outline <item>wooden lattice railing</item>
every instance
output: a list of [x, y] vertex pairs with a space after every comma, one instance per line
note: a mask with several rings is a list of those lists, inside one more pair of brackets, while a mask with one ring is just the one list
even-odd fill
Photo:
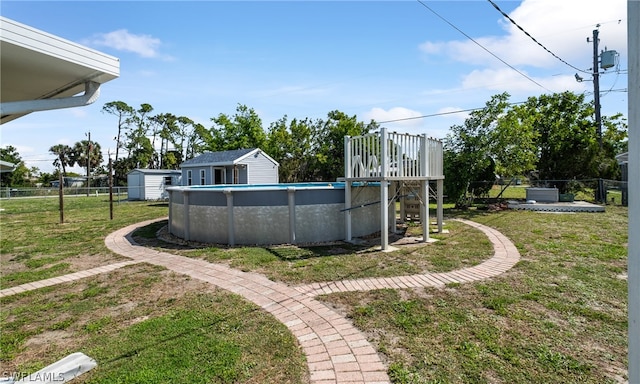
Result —
[[345, 179], [350, 180], [414, 180], [437, 179], [443, 178], [443, 149], [441, 140], [429, 138], [424, 135], [416, 135], [389, 133], [383, 127], [380, 131], [361, 136], [345, 137]]

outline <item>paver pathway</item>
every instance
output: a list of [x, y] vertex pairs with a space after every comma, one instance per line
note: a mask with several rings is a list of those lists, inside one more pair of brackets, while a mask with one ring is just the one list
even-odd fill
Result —
[[240, 271], [222, 265], [175, 255], [140, 246], [132, 239], [131, 234], [136, 228], [144, 226], [158, 220], [149, 220], [123, 228], [106, 236], [105, 243], [109, 249], [132, 260], [6, 289], [0, 291], [0, 297], [102, 273], [135, 263], [142, 262], [158, 265], [212, 284], [240, 295], [269, 312], [288, 327], [298, 340], [307, 358], [311, 382], [315, 384], [330, 383], [389, 383], [386, 367], [364, 335], [345, 318], [324, 304], [314, 299], [315, 295], [351, 291], [362, 291], [387, 288], [396, 289], [416, 288], [474, 281], [496, 276], [506, 271], [518, 262], [520, 255], [513, 243], [498, 231], [471, 221], [459, 220], [484, 232], [494, 246], [494, 257], [476, 266], [444, 273], [429, 273], [387, 278], [365, 278], [313, 284], [291, 287], [285, 284], [272, 281], [260, 274]]

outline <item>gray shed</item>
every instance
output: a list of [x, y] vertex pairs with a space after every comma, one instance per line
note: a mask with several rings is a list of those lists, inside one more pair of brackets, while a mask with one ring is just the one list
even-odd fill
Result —
[[169, 198], [165, 187], [180, 185], [180, 180], [181, 172], [177, 170], [149, 169], [134, 169], [127, 174], [128, 196], [128, 200], [155, 200]]
[[258, 148], [214, 152], [206, 152], [181, 164], [182, 174], [182, 185], [244, 184], [277, 184], [279, 163]]

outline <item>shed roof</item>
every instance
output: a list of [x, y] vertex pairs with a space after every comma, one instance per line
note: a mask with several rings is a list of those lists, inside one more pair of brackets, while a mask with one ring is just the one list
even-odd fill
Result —
[[[117, 58], [0, 16], [0, 74], [1, 78], [0, 103], [5, 103], [67, 98], [86, 91], [86, 83], [102, 84], [118, 77], [120, 64]], [[0, 123], [4, 123], [24, 115], [29, 112], [20, 112], [2, 115]]]
[[242, 149], [212, 152], [206, 152], [181, 164], [181, 167], [208, 166], [222, 166], [238, 164], [244, 159], [256, 153], [262, 153], [265, 157], [276, 165], [280, 165], [278, 163], [259, 148], [251, 148], [249, 149]]
[[138, 168], [129, 172], [128, 174], [134, 173], [153, 174], [169, 174], [180, 175], [181, 171], [180, 170], [158, 169], [144, 169]]

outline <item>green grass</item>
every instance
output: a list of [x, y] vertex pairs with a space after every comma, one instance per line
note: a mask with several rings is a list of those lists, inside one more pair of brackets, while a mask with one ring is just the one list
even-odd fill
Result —
[[81, 351], [97, 360], [98, 367], [82, 377], [82, 383], [156, 383], [168, 380], [174, 383], [288, 382], [293, 383], [304, 382], [306, 364], [294, 338], [284, 326], [256, 306], [237, 296], [154, 266], [139, 264], [91, 278], [12, 296], [1, 299], [3, 332], [0, 336], [0, 359], [4, 367], [12, 365], [14, 372], [32, 372], [72, 352]]
[[[285, 326], [258, 307], [237, 296], [155, 266], [137, 264], [122, 269], [80, 280], [10, 296], [0, 299], [0, 366], [3, 372], [31, 373], [73, 352], [81, 351], [97, 360], [99, 366], [75, 382], [100, 383], [233, 383], [237, 382], [258, 383], [269, 382], [304, 383], [307, 376], [306, 362], [295, 339]], [[114, 220], [109, 220], [108, 202], [101, 198], [74, 197], [66, 200], [65, 223], [60, 225], [56, 199], [20, 199], [2, 200], [0, 241], [2, 288], [115, 262], [123, 259], [105, 249], [104, 240], [106, 235], [129, 224], [167, 215], [167, 204], [122, 202], [115, 205]], [[156, 228], [151, 226], [137, 234], [149, 238], [155, 237]]]
[[[147, 234], [155, 233], [163, 223], [153, 224], [135, 233], [137, 241], [167, 251], [212, 262], [225, 263], [237, 269], [262, 273], [274, 280], [295, 284], [372, 277], [385, 277], [432, 272], [443, 272], [479, 264], [493, 255], [493, 248], [484, 233], [459, 222], [451, 221], [446, 223], [449, 233], [432, 235], [439, 242], [428, 244], [424, 243], [400, 248], [393, 252], [381, 252], [371, 245], [361, 246], [344, 243], [327, 246], [297, 246], [291, 245], [260, 247], [234, 247], [230, 248], [211, 246], [193, 249], [189, 248], [177, 248], [173, 245], [150, 239]], [[421, 229], [411, 223], [406, 232], [421, 237]]]
[[511, 270], [497, 278], [469, 284], [449, 285], [444, 289], [430, 288], [418, 291], [396, 291], [388, 290], [360, 293], [346, 293], [324, 296], [323, 300], [345, 309], [357, 327], [369, 334], [371, 340], [390, 361], [389, 373], [395, 383], [615, 383], [625, 379], [627, 344], [627, 283], [623, 276], [626, 270], [627, 209], [609, 206], [604, 214], [546, 214], [510, 211], [497, 213], [468, 212], [459, 214], [498, 229], [515, 242], [522, 255], [522, 260]]
[[[626, 379], [627, 327], [627, 208], [608, 206], [606, 213], [548, 214], [520, 211], [447, 210], [446, 215], [467, 218], [497, 229], [513, 241], [523, 256], [518, 264], [501, 276], [469, 284], [449, 284], [441, 289], [387, 290], [335, 294], [320, 297], [345, 313], [361, 329], [389, 364], [388, 372], [394, 383], [617, 383]], [[83, 378], [84, 382], [158, 382], [166, 377], [172, 382], [307, 382], [305, 361], [290, 333], [272, 317], [238, 297], [154, 266], [138, 264], [92, 278], [0, 299], [0, 358], [3, 370], [32, 372], [78, 349], [98, 359], [99, 367]], [[445, 220], [450, 233], [438, 235], [439, 243], [407, 247], [389, 254], [345, 244], [328, 247], [248, 247], [228, 248], [214, 245], [191, 249], [158, 241], [154, 235], [165, 223], [158, 223], [138, 231], [135, 240], [175, 253], [263, 273], [273, 279], [294, 284], [356, 277], [383, 276], [456, 269], [481, 262], [491, 255], [490, 246], [483, 234], [455, 221]], [[13, 276], [10, 285], [120, 260], [104, 248], [104, 236], [114, 230], [145, 219], [166, 215], [166, 207], [145, 203], [120, 203], [114, 223], [110, 223], [104, 200], [69, 203], [68, 224], [58, 225], [55, 204], [25, 200], [2, 201], [2, 286], [6, 276]], [[410, 226], [408, 233], [419, 233], [419, 228]]]
[[114, 203], [114, 220], [109, 220], [109, 202], [102, 196], [94, 197], [74, 197], [65, 199], [65, 222], [61, 225], [58, 207], [58, 199], [50, 198], [9, 199], [0, 201], [0, 223], [2, 229], [0, 233], [0, 272], [2, 288], [5, 288], [52, 277], [113, 262], [123, 259], [106, 250], [104, 239], [107, 234], [132, 223], [167, 215], [167, 205], [144, 202], [126, 202]]

